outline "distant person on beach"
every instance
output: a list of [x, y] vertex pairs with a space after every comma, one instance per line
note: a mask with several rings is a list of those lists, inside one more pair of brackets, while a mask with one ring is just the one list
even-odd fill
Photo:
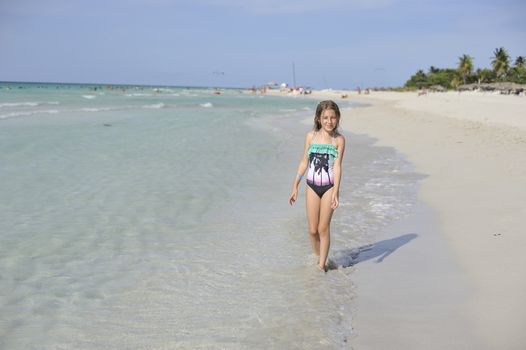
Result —
[[317, 265], [320, 270], [327, 271], [328, 267], [328, 256], [330, 244], [330, 224], [333, 212], [339, 206], [339, 192], [341, 176], [341, 163], [343, 158], [345, 146], [345, 138], [338, 131], [340, 116], [339, 107], [333, 101], [327, 100], [319, 103], [316, 109], [313, 130], [306, 134], [305, 139], [303, 156], [298, 167], [297, 174], [294, 179], [289, 201], [291, 206], [297, 200], [299, 184], [306, 171], [306, 206], [309, 235], [314, 253], [318, 259]]

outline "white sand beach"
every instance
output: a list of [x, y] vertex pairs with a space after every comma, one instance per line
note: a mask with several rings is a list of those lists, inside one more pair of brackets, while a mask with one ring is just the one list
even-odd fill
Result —
[[526, 234], [526, 97], [468, 92], [431, 93], [420, 97], [417, 93], [373, 92], [368, 95], [337, 91], [313, 92], [313, 98], [339, 100], [344, 92], [352, 100], [370, 104], [366, 107], [343, 110], [342, 129], [376, 138], [378, 145], [394, 147], [416, 166], [416, 170], [426, 176], [421, 182], [419, 197], [422, 203], [411, 216], [398, 223], [377, 241], [395, 238], [405, 234], [416, 233], [418, 237], [394, 252], [380, 264], [370, 260], [357, 264], [353, 280], [357, 285], [357, 314], [353, 315], [354, 347], [360, 349], [523, 349], [526, 345]]

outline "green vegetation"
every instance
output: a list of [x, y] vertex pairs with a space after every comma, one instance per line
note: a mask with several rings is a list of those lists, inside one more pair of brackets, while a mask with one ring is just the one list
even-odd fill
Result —
[[463, 80], [463, 83], [466, 84], [467, 82], [467, 78], [471, 76], [473, 72], [473, 58], [468, 55], [465, 54], [459, 58], [459, 62], [458, 71], [461, 76]]
[[491, 65], [491, 69], [483, 68], [474, 69], [473, 58], [466, 54], [459, 57], [457, 68], [448, 68], [442, 69], [431, 66], [426, 74], [423, 70], [419, 70], [403, 85], [407, 89], [412, 89], [429, 88], [435, 86], [440, 86], [449, 89], [454, 89], [463, 84], [478, 83], [511, 82], [515, 83], [526, 84], [526, 64], [524, 56], [518, 56], [511, 67], [510, 62], [510, 56], [502, 46], [501, 48], [494, 49]]
[[509, 70], [509, 56], [505, 49], [501, 47], [502, 48], [497, 48], [494, 52], [494, 56], [491, 63], [492, 65], [493, 71], [495, 74], [497, 78], [497, 80], [501, 80], [507, 73]]

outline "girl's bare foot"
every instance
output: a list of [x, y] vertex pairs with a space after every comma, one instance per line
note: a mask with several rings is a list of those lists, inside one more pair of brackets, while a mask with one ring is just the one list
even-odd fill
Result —
[[329, 270], [331, 270], [338, 269], [338, 265], [333, 261], [331, 259], [327, 259], [326, 265], [326, 269]]

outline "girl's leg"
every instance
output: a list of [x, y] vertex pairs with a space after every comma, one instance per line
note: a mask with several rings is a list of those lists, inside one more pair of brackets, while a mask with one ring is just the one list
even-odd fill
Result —
[[330, 244], [330, 224], [333, 212], [334, 211], [331, 207], [331, 198], [333, 190], [332, 188], [325, 193], [321, 199], [320, 203], [319, 216], [319, 220], [317, 230], [320, 240], [320, 259], [319, 266], [324, 269], [327, 260]]
[[306, 196], [306, 207], [308, 226], [309, 237], [311, 241], [313, 252], [316, 256], [320, 257], [320, 237], [318, 233], [319, 220], [320, 208], [320, 199], [318, 195], [307, 185]]

